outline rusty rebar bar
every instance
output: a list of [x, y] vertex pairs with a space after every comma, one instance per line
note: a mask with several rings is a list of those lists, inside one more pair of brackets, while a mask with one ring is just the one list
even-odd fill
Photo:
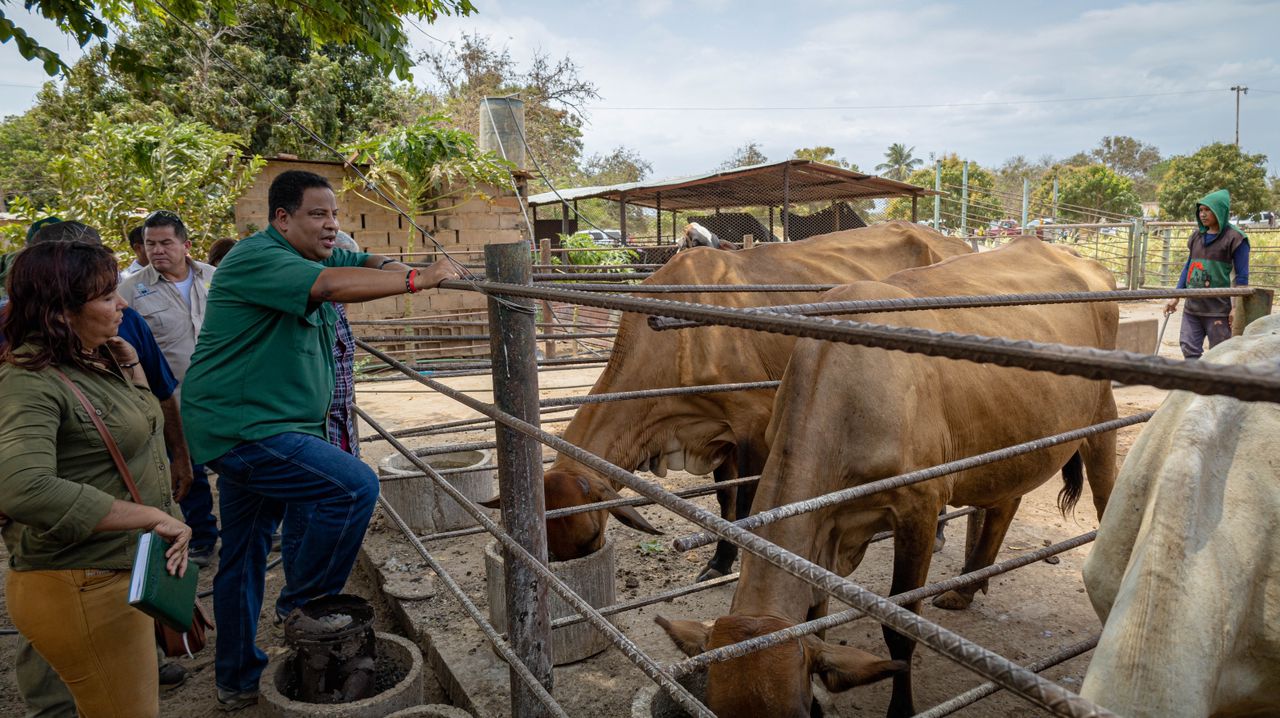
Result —
[[[992, 682], [986, 682], [964, 693], [958, 695], [921, 713], [917, 713], [913, 718], [944, 718], [1003, 689]], [[1047, 669], [1058, 665], [1094, 649], [1099, 641], [1100, 636], [1095, 636], [1067, 647], [1053, 654], [1027, 665], [1027, 669], [1036, 673], [1040, 673]]]
[[[710, 293], [777, 293], [824, 292], [839, 286], [834, 284], [748, 284], [674, 285], [640, 284], [628, 285], [597, 284], [583, 282], [572, 284], [571, 288], [576, 291], [591, 292], [612, 292], [629, 294]], [[559, 282], [540, 281], [537, 285], [550, 285], [557, 286]], [[566, 279], [565, 282], [578, 281]]]
[[[1011, 661], [915, 614], [834, 573], [746, 531], [651, 482], [646, 481], [560, 438], [438, 382], [425, 377], [367, 344], [361, 343], [362, 347], [406, 375], [541, 442], [599, 472], [604, 476], [649, 498], [680, 516], [706, 528], [723, 532], [727, 540], [759, 556], [771, 564], [864, 612], [894, 630], [924, 644], [962, 666], [999, 683], [1045, 709], [1074, 718], [1110, 717], [1114, 714], [1049, 681], [1044, 680]], [[613, 628], [580, 601], [572, 605], [597, 625], [596, 619]], [[476, 513], [487, 526], [493, 523], [477, 509]], [[440, 478], [438, 483], [463, 496]], [[677, 687], [676, 700], [688, 694]], [[425, 472], [429, 468], [417, 458], [413, 458]], [[669, 679], [668, 674], [658, 671], [662, 679]]]
[[[869, 615], [864, 611], [852, 608], [730, 645], [710, 650], [672, 665], [669, 670], [677, 678], [715, 663], [740, 657], [784, 642], [839, 626]], [[1095, 530], [977, 570], [939, 581], [885, 599], [900, 606], [971, 585], [1034, 563], [1091, 542], [1097, 537]]]
[[726, 326], [901, 351], [1100, 380], [1109, 380], [1208, 395], [1227, 395], [1241, 400], [1280, 402], [1280, 362], [1272, 361], [1250, 366], [1218, 365], [1201, 361], [1180, 361], [1123, 351], [934, 331], [925, 329], [793, 315], [747, 314], [740, 308], [613, 295], [600, 295], [563, 289], [448, 280], [441, 284], [443, 288], [576, 303], [626, 311], [686, 319], [707, 320]]
[[[891, 490], [934, 479], [939, 477], [1086, 438], [1147, 421], [1155, 413], [1149, 411], [1045, 437], [961, 459], [851, 487], [808, 499], [768, 509], [735, 522], [739, 528], [749, 530], [787, 518], [847, 503], [883, 491]], [[705, 531], [673, 540], [672, 545], [678, 551], [684, 552], [715, 542], [717, 537]]]
[[[1219, 289], [1159, 289], [1088, 292], [1007, 294], [997, 295], [943, 296], [869, 300], [855, 300], [743, 308], [749, 313], [793, 314], [807, 316], [816, 316], [963, 308], [972, 308], [1112, 301], [1129, 301], [1156, 298], [1193, 297], [1226, 297], [1251, 295], [1255, 290], [1251, 286]], [[648, 320], [649, 326], [656, 331], [701, 326], [705, 326], [704, 322], [671, 319], [652, 315]]]
[[[662, 685], [685, 710], [704, 718], [716, 717], [646, 655], [624, 634], [601, 616], [547, 567], [530, 554], [458, 489], [448, 482], [431, 467], [415, 455], [363, 410], [356, 406], [355, 412], [408, 460], [424, 473], [482, 526], [516, 559], [531, 567], [564, 601], [588, 619], [592, 626], [604, 633], [617, 648], [649, 677]], [[425, 558], [429, 555], [424, 546], [401, 519], [397, 523], [407, 534], [411, 543]], [[482, 616], [467, 611], [483, 630], [487, 623]], [[521, 663], [513, 654], [503, 653], [509, 663]], [[496, 634], [489, 639], [506, 645]], [[385, 507], [390, 507], [381, 495], [378, 500]], [[448, 574], [441, 568], [436, 572], [442, 576]], [[413, 372], [411, 368], [405, 367], [401, 371]], [[516, 420], [519, 425], [532, 426]], [[384, 361], [395, 362], [389, 356]]]

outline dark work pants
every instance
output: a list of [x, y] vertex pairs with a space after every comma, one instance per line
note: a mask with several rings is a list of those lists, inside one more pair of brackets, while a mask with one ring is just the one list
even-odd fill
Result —
[[1227, 316], [1203, 316], [1184, 313], [1180, 333], [1180, 347], [1185, 359], [1199, 359], [1204, 350], [1203, 344], [1207, 336], [1210, 349], [1233, 336]]

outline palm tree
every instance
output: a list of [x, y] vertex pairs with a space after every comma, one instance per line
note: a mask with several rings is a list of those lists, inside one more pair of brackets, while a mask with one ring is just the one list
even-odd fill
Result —
[[909, 148], [899, 142], [890, 145], [885, 154], [886, 162], [876, 165], [875, 170], [888, 178], [900, 181], [905, 181], [912, 171], [923, 164], [923, 160], [913, 156], [914, 146]]

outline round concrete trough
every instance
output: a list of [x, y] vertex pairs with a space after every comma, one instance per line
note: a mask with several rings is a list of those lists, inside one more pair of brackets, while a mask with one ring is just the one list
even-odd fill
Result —
[[[592, 606], [598, 608], [615, 603], [616, 564], [613, 541], [607, 537], [604, 546], [592, 554], [578, 559], [550, 563], [552, 571]], [[579, 661], [599, 653], [609, 646], [610, 640], [586, 621], [554, 630], [552, 636], [552, 657], [554, 665], [562, 665]], [[491, 542], [485, 549], [486, 576], [490, 620], [499, 631], [506, 631], [504, 560], [497, 542]], [[552, 592], [550, 598], [551, 620], [577, 614], [575, 610]]]
[[291, 653], [281, 659], [272, 661], [261, 682], [261, 699], [258, 704], [263, 715], [269, 718], [382, 718], [396, 711], [421, 705], [423, 695], [423, 660], [420, 650], [413, 642], [393, 634], [379, 632], [375, 634], [379, 683], [395, 680], [393, 684], [371, 697], [360, 701], [336, 704], [318, 704], [294, 700], [285, 694], [293, 692], [288, 684], [293, 679], [291, 667], [295, 654]]
[[[381, 482], [381, 492], [415, 533], [433, 533], [470, 527], [477, 523], [454, 499], [438, 488], [433, 480], [427, 477], [398, 478], [421, 473], [407, 458], [396, 452], [379, 463], [379, 476], [383, 479], [396, 479]], [[471, 500], [480, 501], [491, 499], [496, 495], [494, 483], [495, 469], [489, 468], [444, 475], [446, 480]], [[416, 451], [427, 464], [436, 470], [461, 469], [484, 466], [491, 463], [491, 452], [487, 450], [463, 451], [423, 456], [419, 454], [431, 450], [430, 446]]]
[[424, 705], [399, 711], [385, 718], [472, 718], [471, 714], [460, 708], [445, 704]]

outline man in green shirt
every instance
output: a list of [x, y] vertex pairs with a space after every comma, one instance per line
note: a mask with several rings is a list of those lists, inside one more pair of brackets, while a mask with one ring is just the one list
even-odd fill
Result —
[[336, 313], [330, 302], [360, 302], [428, 289], [458, 275], [452, 260], [443, 260], [420, 272], [388, 258], [333, 248], [339, 226], [335, 193], [323, 177], [309, 172], [288, 171], [274, 180], [269, 190], [270, 227], [239, 242], [218, 267], [209, 292], [205, 318], [182, 390], [182, 412], [193, 459], [217, 471], [223, 542], [214, 587], [217, 638], [215, 668], [219, 699], [228, 710], [256, 703], [259, 680], [268, 658], [255, 644], [270, 537], [288, 504], [312, 505], [312, 518], [291, 561], [290, 581], [276, 608], [286, 612], [315, 598], [340, 592], [351, 570], [378, 495], [378, 480], [369, 466], [326, 441], [326, 418], [334, 387], [333, 353]]

